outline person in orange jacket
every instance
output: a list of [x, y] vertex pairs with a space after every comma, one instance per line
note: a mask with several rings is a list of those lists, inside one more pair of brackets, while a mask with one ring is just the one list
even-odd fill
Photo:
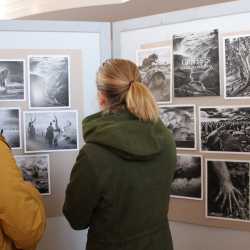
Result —
[[2, 135], [0, 135], [0, 250], [35, 250], [38, 242], [42, 236], [45, 229], [46, 218], [44, 206], [39, 193], [32, 185], [32, 184], [23, 180], [20, 170], [19, 170], [13, 157], [9, 146]]

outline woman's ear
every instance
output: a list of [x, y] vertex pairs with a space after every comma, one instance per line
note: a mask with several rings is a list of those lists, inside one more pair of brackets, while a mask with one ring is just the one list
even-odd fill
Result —
[[98, 96], [99, 106], [101, 110], [104, 110], [107, 106], [107, 98], [104, 94], [103, 92], [99, 91], [98, 92]]

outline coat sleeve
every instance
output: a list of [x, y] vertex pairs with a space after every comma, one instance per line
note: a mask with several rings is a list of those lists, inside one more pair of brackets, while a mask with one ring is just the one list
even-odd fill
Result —
[[0, 226], [7, 237], [10, 238], [17, 249], [22, 249], [26, 250], [35, 249], [35, 248], [43, 233], [45, 228], [45, 222], [46, 220], [44, 207], [38, 191], [33, 187], [31, 183], [25, 182], [22, 177], [21, 172], [18, 168], [9, 148], [0, 140], [0, 167], [1, 171], [0, 178], [1, 187], [0, 192]]
[[67, 187], [65, 200], [63, 208], [63, 213], [73, 229], [78, 230], [82, 230], [88, 228], [90, 223], [91, 217], [100, 197], [100, 187], [98, 183], [98, 179], [93, 167], [90, 162], [87, 155], [84, 151], [84, 149], [82, 149], [79, 154], [71, 172], [70, 181]]

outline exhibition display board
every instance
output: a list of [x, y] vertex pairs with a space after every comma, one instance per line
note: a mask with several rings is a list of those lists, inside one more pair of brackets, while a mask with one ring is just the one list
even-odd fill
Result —
[[43, 197], [48, 217], [56, 217], [61, 216], [66, 186], [69, 180], [70, 173], [79, 149], [83, 144], [81, 122], [84, 117], [99, 110], [96, 95], [95, 74], [101, 62], [110, 56], [110, 24], [106, 23], [22, 22], [0, 22], [1, 43], [0, 48], [0, 68], [1, 72], [0, 87], [0, 124], [4, 134], [13, 147], [13, 152], [26, 180], [31, 181], [38, 189]]
[[250, 231], [249, 175], [250, 171], [249, 142], [250, 114], [249, 75], [249, 58], [250, 54], [249, 45], [250, 30], [246, 21], [250, 18], [250, 14], [246, 13], [209, 18], [204, 17], [219, 16], [215, 9], [214, 14], [208, 11], [203, 17], [206, 8], [202, 8], [204, 12], [198, 13], [193, 9], [184, 14], [185, 11], [117, 22], [113, 26], [113, 55], [134, 61], [140, 68], [144, 82], [152, 91], [159, 105], [161, 117], [166, 126], [172, 131], [176, 140], [177, 150], [177, 168], [172, 186], [169, 216], [170, 220], [195, 224]]

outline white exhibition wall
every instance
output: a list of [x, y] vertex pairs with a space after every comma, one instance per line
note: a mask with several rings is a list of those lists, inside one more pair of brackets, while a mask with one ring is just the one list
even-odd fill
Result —
[[[79, 119], [81, 120], [86, 116], [95, 112], [99, 109], [96, 96], [96, 87], [95, 80], [96, 72], [101, 62], [106, 59], [111, 57], [110, 23], [56, 22], [5, 21], [0, 23], [0, 35], [1, 37], [0, 50], [13, 51], [26, 50], [39, 52], [39, 50], [44, 51], [50, 51], [50, 53], [61, 51], [78, 51], [81, 57], [82, 65], [76, 65], [83, 68], [79, 71], [82, 75], [78, 77], [83, 80], [79, 82], [71, 82], [75, 89], [78, 87], [81, 92], [78, 96], [71, 96], [72, 102], [76, 100], [82, 99], [75, 108], [79, 110]], [[46, 231], [43, 239], [38, 248], [40, 250], [54, 250], [59, 249], [63, 250], [74, 249], [83, 249], [84, 239], [86, 232], [77, 233], [70, 229], [68, 224], [63, 217], [55, 217], [53, 218], [48, 218]], [[45, 201], [48, 199], [53, 200], [54, 196], [60, 195], [64, 192], [75, 157], [71, 156], [68, 160], [69, 154], [59, 152], [57, 153], [51, 153], [53, 156], [50, 166], [53, 173], [57, 172], [58, 176], [53, 175], [51, 180], [52, 188], [52, 197], [44, 197]], [[24, 106], [24, 103], [12, 102], [1, 102], [0, 107], [9, 107]], [[13, 152], [17, 154], [22, 154], [23, 150], [18, 150]], [[70, 165], [62, 168], [62, 164]], [[84, 86], [79, 86], [82, 82]]]
[[[250, 27], [248, 21], [250, 18], [250, 13], [233, 14], [225, 16], [220, 16], [219, 12], [223, 12], [223, 9], [218, 8], [212, 7], [206, 7], [181, 11], [154, 16], [122, 21], [113, 24], [113, 57], [121, 57], [136, 62], [136, 50], [145, 47], [159, 43], [163, 46], [164, 42], [171, 43], [173, 34], [183, 34], [191, 32], [195, 32], [210, 31], [214, 29], [218, 29], [220, 42], [219, 46], [220, 54], [220, 66], [223, 65], [222, 58], [223, 55], [222, 50], [222, 36], [229, 33], [240, 34], [238, 33], [250, 34]], [[221, 228], [200, 226], [178, 222], [171, 222], [171, 226], [175, 250], [220, 250], [249, 249], [250, 241], [249, 232]], [[217, 104], [221, 101], [216, 97], [211, 99], [207, 98], [174, 98], [174, 104], [187, 104], [210, 105]], [[233, 2], [230, 9], [230, 4], [226, 4], [229, 9], [224, 9], [225, 14], [228, 12], [234, 12], [233, 6]], [[221, 94], [223, 97], [223, 68], [221, 68]], [[231, 100], [226, 103], [237, 105], [237, 100]], [[250, 2], [245, 1], [246, 8], [245, 11], [249, 10]], [[250, 103], [249, 99], [241, 102], [248, 106]], [[199, 151], [193, 151], [194, 154]]]

